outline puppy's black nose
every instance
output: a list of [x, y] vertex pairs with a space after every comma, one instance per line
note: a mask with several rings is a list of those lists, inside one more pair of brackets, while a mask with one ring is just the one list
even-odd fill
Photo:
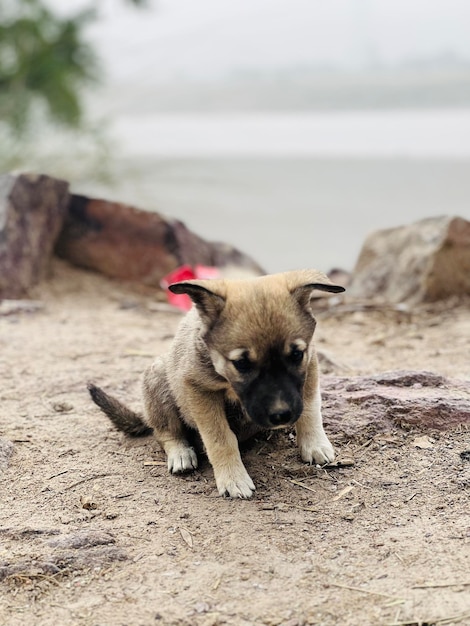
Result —
[[292, 418], [292, 412], [287, 409], [285, 410], [276, 412], [269, 415], [268, 418], [272, 426], [280, 426], [288, 424]]

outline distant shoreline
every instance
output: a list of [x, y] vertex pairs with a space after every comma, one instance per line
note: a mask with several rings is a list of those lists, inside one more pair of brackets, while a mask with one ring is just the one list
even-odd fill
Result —
[[381, 66], [348, 71], [332, 67], [317, 68], [299, 67], [280, 68], [275, 71], [238, 70], [213, 79], [183, 75], [170, 79], [158, 78], [149, 68], [142, 70], [141, 64], [137, 63], [140, 73], [120, 80], [112, 79], [94, 98], [96, 104], [114, 115], [136, 114], [141, 115], [175, 112], [188, 114], [197, 113], [225, 114], [233, 112], [275, 112], [296, 111], [306, 113], [344, 111], [402, 109], [417, 109], [428, 110], [451, 107], [470, 107], [470, 62], [441, 63], [432, 61], [394, 67]]
[[149, 210], [154, 210], [183, 221], [195, 232], [207, 239], [228, 242], [249, 254], [267, 270], [273, 272], [312, 266], [327, 271], [334, 267], [352, 270], [365, 238], [371, 231], [396, 226], [436, 215], [458, 215], [470, 220], [470, 160], [443, 159], [279, 158], [209, 158], [187, 159], [127, 156], [116, 161], [112, 183], [94, 183], [75, 185], [75, 191], [128, 203]]
[[276, 158], [299, 157], [319, 158], [330, 157], [389, 158], [400, 157], [409, 158], [470, 159], [470, 107], [461, 109], [345, 111], [306, 113], [292, 112], [277, 113], [265, 112], [203, 114], [197, 113], [157, 113], [142, 115], [122, 115], [117, 117], [112, 127], [117, 141], [129, 157], [183, 158], [242, 157]]

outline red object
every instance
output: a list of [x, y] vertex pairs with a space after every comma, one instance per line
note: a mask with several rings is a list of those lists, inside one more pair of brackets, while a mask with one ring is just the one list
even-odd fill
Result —
[[175, 294], [168, 290], [169, 285], [180, 282], [193, 279], [212, 279], [220, 277], [220, 272], [218, 268], [206, 266], [197, 265], [193, 268], [188, 265], [183, 265], [167, 275], [161, 281], [161, 286], [166, 290], [168, 302], [172, 305], [182, 310], [187, 311], [191, 309], [192, 303], [191, 299], [185, 294]]

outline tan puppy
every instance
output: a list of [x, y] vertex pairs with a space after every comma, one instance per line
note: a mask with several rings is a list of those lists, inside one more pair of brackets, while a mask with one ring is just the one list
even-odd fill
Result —
[[145, 417], [137, 415], [93, 385], [88, 385], [93, 400], [108, 416], [117, 428], [130, 435], [154, 434], [167, 455], [169, 471], [176, 474], [197, 468], [197, 456], [192, 444], [195, 432], [199, 434], [213, 468], [219, 494], [249, 499], [255, 487], [241, 460], [238, 441], [262, 429], [273, 429], [295, 425], [300, 456], [305, 462], [323, 464], [334, 460], [334, 451], [323, 429], [317, 360], [313, 344], [315, 323], [310, 303], [314, 289], [337, 293], [345, 289], [334, 284], [323, 274], [315, 270], [303, 270], [242, 280], [194, 280], [173, 284], [170, 288], [173, 292], [189, 294], [195, 305], [180, 324], [169, 353], [158, 359], [145, 371], [143, 389]]

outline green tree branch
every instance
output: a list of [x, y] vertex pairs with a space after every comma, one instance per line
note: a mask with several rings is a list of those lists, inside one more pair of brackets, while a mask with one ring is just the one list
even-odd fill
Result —
[[[84, 38], [84, 29], [97, 15], [93, 9], [84, 10], [72, 17], [66, 18], [59, 17], [40, 0], [0, 0], [0, 124], [6, 124], [15, 135], [23, 135], [29, 130], [30, 122], [38, 108], [42, 107], [51, 120], [70, 127], [80, 126], [83, 115], [81, 96], [82, 88], [98, 80], [100, 75], [98, 59], [94, 49]], [[137, 7], [148, 4], [147, 0], [126, 0]]]

